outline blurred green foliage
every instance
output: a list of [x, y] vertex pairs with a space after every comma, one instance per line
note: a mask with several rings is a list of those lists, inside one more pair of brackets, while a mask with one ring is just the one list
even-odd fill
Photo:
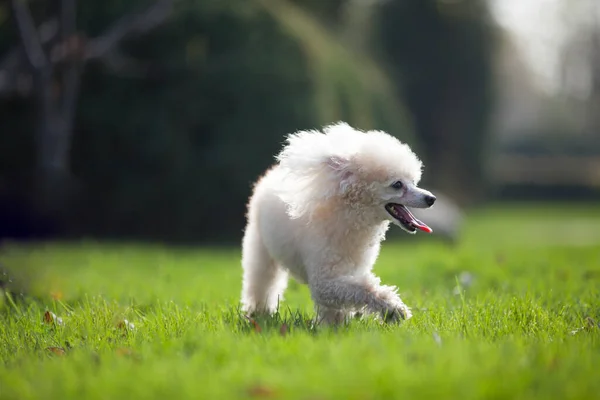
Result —
[[422, 156], [434, 179], [436, 186], [454, 194], [458, 199], [463, 192], [471, 196], [483, 187], [482, 161], [486, 153], [488, 123], [493, 99], [492, 66], [496, 33], [484, 0], [406, 0], [386, 2], [380, 9], [377, 20], [379, 46], [389, 66], [390, 73], [413, 116], [416, 129], [423, 144]]
[[[244, 223], [245, 204], [253, 181], [271, 164], [287, 133], [302, 129], [311, 129], [342, 119], [362, 129], [384, 129], [424, 151], [427, 161], [444, 152], [442, 131], [430, 125], [451, 120], [439, 115], [456, 115], [462, 122], [447, 134], [458, 140], [461, 157], [469, 151], [468, 167], [476, 167], [486, 131], [490, 63], [485, 13], [479, 13], [480, 6], [464, 16], [440, 12], [433, 1], [418, 0], [392, 1], [373, 6], [382, 12], [372, 13], [376, 27], [370, 39], [378, 52], [356, 51], [340, 38], [343, 10], [351, 1], [204, 0], [178, 0], [167, 23], [138, 39], [125, 42], [121, 50], [132, 61], [127, 69], [116, 73], [101, 64], [88, 64], [84, 73], [72, 147], [72, 169], [78, 183], [77, 195], [69, 206], [68, 229], [70, 233], [177, 240], [208, 240], [239, 239]], [[7, 187], [27, 193], [27, 184], [35, 163], [32, 138], [35, 116], [30, 99], [11, 97], [0, 102], [0, 174]], [[101, 2], [79, 1], [78, 28], [93, 38], [121, 16], [148, 2], [115, 0]], [[0, 56], [17, 42], [11, 20], [0, 25]], [[466, 99], [458, 112], [447, 93], [459, 93]], [[475, 0], [464, 0], [451, 7], [466, 8]]]

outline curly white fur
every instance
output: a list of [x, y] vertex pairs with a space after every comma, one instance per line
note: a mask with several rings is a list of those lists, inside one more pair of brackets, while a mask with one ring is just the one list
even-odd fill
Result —
[[[256, 184], [248, 205], [247, 224], [243, 240], [242, 258], [243, 274], [242, 305], [246, 312], [273, 312], [282, 299], [289, 275], [308, 285], [320, 319], [327, 323], [339, 323], [358, 311], [378, 314], [392, 320], [411, 318], [411, 311], [401, 300], [395, 287], [382, 285], [372, 270], [390, 221], [397, 223], [383, 207], [390, 201], [417, 207], [426, 207], [422, 197], [430, 193], [416, 187], [421, 175], [422, 163], [406, 144], [381, 131], [361, 132], [343, 122], [325, 127], [322, 131], [302, 131], [288, 136], [286, 145], [277, 157], [278, 161]], [[404, 183], [402, 191], [391, 189], [390, 184], [399, 180]]]

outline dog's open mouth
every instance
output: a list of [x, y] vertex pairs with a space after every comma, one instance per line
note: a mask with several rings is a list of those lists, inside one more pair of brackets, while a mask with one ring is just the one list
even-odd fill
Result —
[[399, 222], [405, 230], [411, 233], [415, 233], [418, 229], [425, 232], [429, 233], [433, 232], [431, 228], [421, 221], [415, 218], [409, 210], [403, 205], [398, 204], [394, 203], [388, 203], [385, 207], [386, 211]]

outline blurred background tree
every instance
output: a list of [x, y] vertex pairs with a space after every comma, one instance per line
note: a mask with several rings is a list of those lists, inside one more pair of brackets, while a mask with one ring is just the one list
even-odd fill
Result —
[[[362, 129], [384, 129], [415, 147], [426, 163], [425, 183], [445, 191], [464, 205], [475, 203], [490, 194], [486, 160], [491, 149], [490, 130], [496, 96], [496, 59], [502, 38], [490, 16], [488, 3], [482, 0], [154, 0], [121, 1], [14, 0], [0, 4], [0, 199], [3, 203], [0, 224], [8, 237], [15, 226], [48, 234], [182, 241], [239, 241], [244, 224], [245, 205], [253, 181], [272, 163], [286, 133], [344, 120]], [[32, 35], [38, 41], [38, 51], [51, 69], [43, 74], [31, 63]], [[18, 11], [30, 13], [29, 25], [19, 16]], [[53, 105], [39, 103], [45, 92]], [[55, 179], [54, 164], [66, 179]], [[43, 139], [60, 137], [63, 142]], [[44, 107], [55, 113], [50, 118]]]
[[436, 187], [450, 193], [462, 203], [471, 203], [482, 196], [485, 186], [482, 163], [487, 151], [488, 123], [492, 105], [492, 65], [495, 48], [494, 31], [485, 1], [478, 0], [444, 1], [436, 0], [389, 1], [381, 6], [376, 18], [378, 29], [375, 39], [380, 44], [385, 60], [398, 88], [398, 95], [404, 98], [414, 118], [416, 130], [422, 144], [423, 157], [429, 172], [426, 176]]

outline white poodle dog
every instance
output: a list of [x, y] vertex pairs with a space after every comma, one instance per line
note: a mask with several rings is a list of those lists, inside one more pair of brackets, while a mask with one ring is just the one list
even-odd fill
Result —
[[276, 312], [290, 275], [298, 281], [308, 284], [320, 323], [339, 324], [357, 312], [374, 313], [389, 321], [411, 318], [411, 311], [398, 296], [396, 287], [380, 285], [380, 279], [373, 274], [372, 270], [390, 222], [394, 223], [410, 234], [419, 230], [431, 232], [429, 227], [414, 217], [406, 207], [427, 208], [432, 206], [437, 198], [429, 192], [417, 187], [423, 164], [407, 145], [381, 131], [361, 132], [344, 123], [336, 123], [318, 131], [301, 131], [288, 136], [287, 143], [277, 157], [278, 162], [261, 177], [255, 185], [248, 205], [247, 222], [243, 240], [242, 259], [243, 273], [242, 306], [246, 313]]

